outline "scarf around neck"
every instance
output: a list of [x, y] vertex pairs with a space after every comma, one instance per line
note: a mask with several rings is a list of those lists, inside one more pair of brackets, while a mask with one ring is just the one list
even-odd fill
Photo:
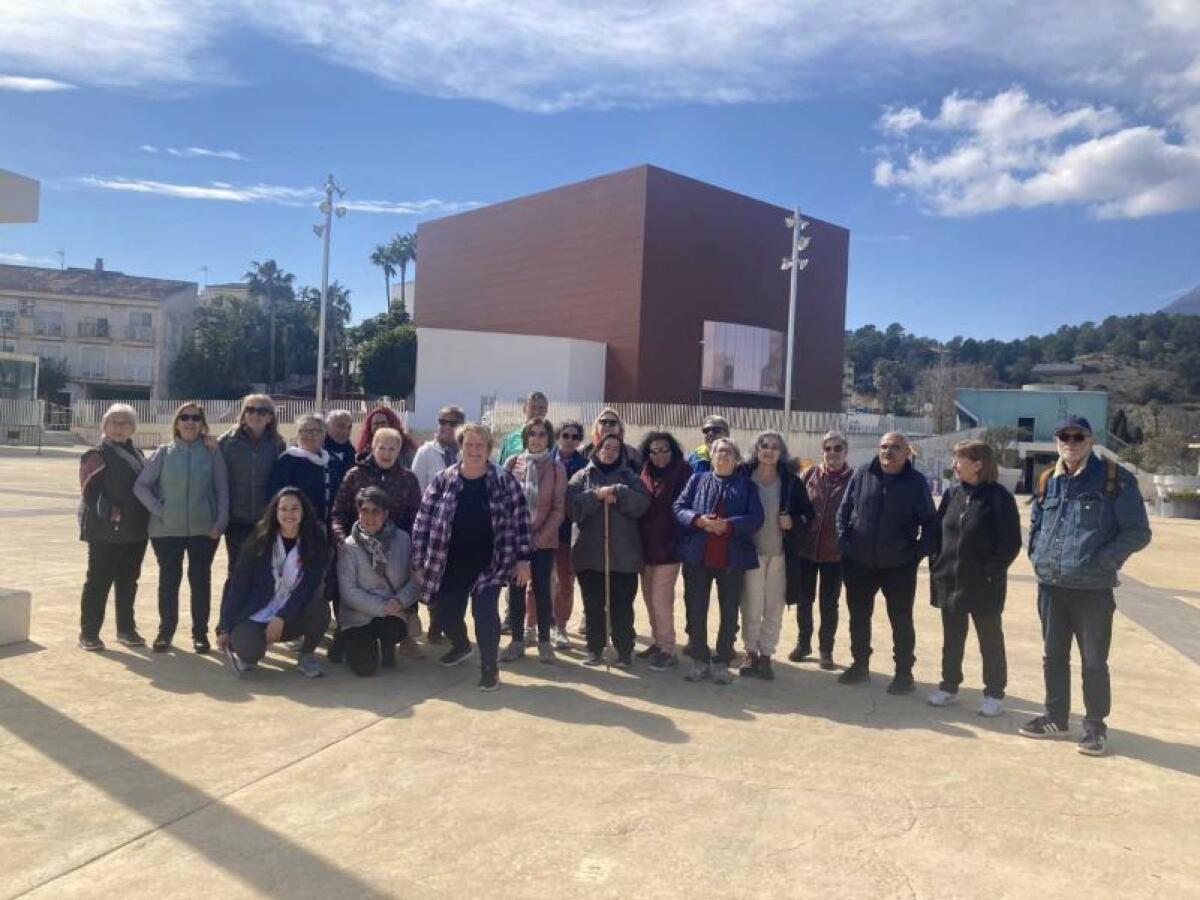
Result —
[[144, 466], [144, 459], [135, 452], [131, 441], [121, 443], [105, 440], [104, 443], [109, 447], [133, 470], [135, 474], [140, 474]]
[[521, 457], [525, 465], [522, 489], [526, 499], [531, 523], [535, 515], [539, 501], [540, 489], [540, 481], [539, 466], [550, 458], [551, 449], [547, 449], [536, 454], [526, 450], [522, 452]]
[[351, 528], [351, 536], [356, 546], [360, 547], [369, 557], [373, 571], [384, 578], [392, 588], [389, 573], [389, 564], [392, 542], [396, 533], [396, 526], [389, 520], [385, 521], [384, 527], [375, 535], [368, 534], [357, 521]]
[[281, 535], [277, 534], [272, 550], [272, 558], [271, 563], [275, 589], [269, 608], [272, 615], [285, 605], [298, 584], [302, 575], [303, 567], [300, 553], [302, 544], [298, 538], [290, 551], [286, 549]]
[[330, 457], [328, 450], [322, 447], [319, 453], [314, 453], [298, 446], [293, 445], [286, 448], [285, 453], [291, 456], [305, 459], [314, 464], [323, 467], [327, 467]]

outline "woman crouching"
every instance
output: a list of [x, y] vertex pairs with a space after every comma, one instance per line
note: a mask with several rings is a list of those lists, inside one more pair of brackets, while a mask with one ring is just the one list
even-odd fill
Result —
[[358, 517], [338, 554], [337, 569], [340, 598], [340, 633], [346, 661], [357, 676], [373, 676], [380, 666], [387, 668], [396, 666], [396, 644], [407, 636], [406, 617], [419, 598], [419, 589], [410, 576], [411, 539], [388, 519], [389, 497], [381, 487], [371, 486], [360, 490], [356, 498]]
[[324, 528], [302, 490], [288, 486], [275, 495], [243, 547], [223, 598], [217, 633], [218, 646], [237, 675], [254, 668], [265, 654], [268, 643], [304, 639], [296, 670], [312, 679], [324, 675], [314, 652], [329, 623], [331, 613], [321, 591], [330, 553]]

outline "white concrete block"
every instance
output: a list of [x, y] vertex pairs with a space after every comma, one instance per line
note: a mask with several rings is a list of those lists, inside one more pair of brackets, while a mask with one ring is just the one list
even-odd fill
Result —
[[29, 641], [31, 621], [31, 595], [28, 591], [0, 588], [0, 646]]

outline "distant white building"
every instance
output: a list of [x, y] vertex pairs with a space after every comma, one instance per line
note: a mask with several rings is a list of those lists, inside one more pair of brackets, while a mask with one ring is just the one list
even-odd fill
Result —
[[[415, 280], [411, 280], [403, 283], [403, 297], [407, 311], [410, 317], [415, 320], [415, 305], [416, 291]], [[393, 306], [398, 305], [402, 297], [401, 284], [393, 283], [390, 289], [391, 302]]]
[[243, 299], [249, 297], [249, 286], [244, 282], [213, 284], [206, 286], [200, 293], [200, 304], [206, 304], [220, 296], [228, 296]]
[[100, 258], [93, 269], [69, 268], [65, 270], [0, 264], [0, 343], [7, 351], [63, 361], [71, 374], [65, 391], [73, 398], [155, 398], [167, 396], [167, 369], [184, 342], [197, 302], [197, 283], [132, 276], [105, 270]]

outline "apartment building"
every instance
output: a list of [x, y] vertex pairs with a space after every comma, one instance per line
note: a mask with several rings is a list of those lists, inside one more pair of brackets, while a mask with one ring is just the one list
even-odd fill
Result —
[[106, 270], [100, 258], [93, 269], [69, 268], [64, 270], [0, 264], [0, 351], [33, 355], [65, 363], [70, 376], [63, 399], [100, 398], [155, 398], [167, 396], [167, 378], [170, 363], [180, 348], [197, 304], [197, 283], [133, 276]]

